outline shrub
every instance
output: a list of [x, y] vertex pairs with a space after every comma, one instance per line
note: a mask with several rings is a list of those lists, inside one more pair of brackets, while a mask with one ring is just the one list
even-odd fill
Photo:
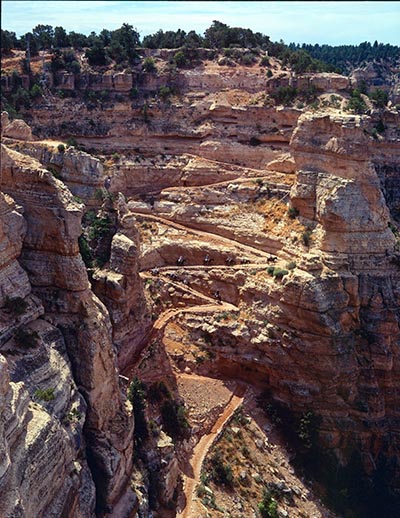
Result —
[[93, 220], [90, 225], [89, 234], [89, 239], [91, 240], [100, 238], [108, 234], [111, 226], [111, 221], [107, 215], [102, 217], [95, 216]]
[[278, 88], [275, 92], [271, 93], [271, 97], [279, 104], [287, 105], [291, 105], [298, 94], [298, 92], [297, 88], [290, 86], [283, 86]]
[[174, 62], [178, 68], [182, 68], [186, 66], [187, 64], [187, 59], [185, 54], [183, 51], [179, 51], [174, 55], [173, 60]]
[[55, 178], [60, 179], [60, 174], [58, 170], [53, 166], [49, 165], [48, 167], [47, 165], [47, 169]]
[[272, 266], [268, 266], [267, 271], [268, 274], [272, 276], [274, 271], [274, 267]]
[[70, 72], [74, 74], [79, 74], [81, 69], [80, 64], [78, 61], [75, 60], [70, 63], [66, 65], [66, 69]]
[[69, 138], [68, 138], [67, 142], [67, 146], [70, 147], [76, 147], [77, 145], [76, 139], [72, 137], [71, 137]]
[[64, 153], [65, 151], [65, 145], [63, 144], [59, 144], [57, 147], [59, 153]]
[[268, 66], [270, 63], [269, 58], [267, 56], [263, 56], [260, 62], [260, 65], [263, 66]]
[[273, 74], [271, 70], [268, 70], [266, 75], [267, 75], [268, 78], [270, 78], [274, 75]]
[[291, 205], [288, 209], [287, 213], [290, 219], [295, 219], [299, 214], [299, 210], [296, 208], [292, 206]]
[[263, 499], [258, 505], [258, 509], [262, 518], [278, 518], [278, 506], [276, 500], [272, 496], [269, 491], [265, 489], [263, 495]]
[[144, 384], [135, 376], [129, 386], [127, 396], [133, 407], [133, 411], [135, 420], [135, 428], [134, 432], [135, 442], [137, 446], [140, 446], [144, 440], [148, 437], [148, 430], [145, 412], [145, 401], [146, 393]]
[[240, 60], [241, 64], [248, 66], [252, 65], [255, 62], [256, 58], [251, 54], [247, 53], [243, 55]]
[[309, 247], [311, 242], [311, 238], [312, 232], [309, 228], [308, 230], [304, 231], [302, 235], [302, 241], [305, 246]]
[[42, 91], [41, 87], [37, 84], [34, 84], [31, 89], [30, 92], [30, 97], [34, 99], [35, 98], [39, 97], [42, 95]]
[[51, 401], [55, 399], [54, 392], [55, 388], [50, 388], [46, 389], [40, 389], [36, 390], [34, 394], [34, 398], [38, 400], [42, 400], [47, 402]]
[[93, 257], [92, 252], [87, 240], [83, 234], [78, 238], [78, 243], [81, 256], [86, 268], [92, 268], [93, 264]]
[[174, 439], [181, 439], [187, 437], [189, 429], [189, 425], [186, 416], [186, 412], [184, 406], [176, 401], [172, 400], [168, 400], [163, 403], [161, 410], [161, 414], [163, 421], [165, 431], [169, 435]]
[[232, 487], [234, 480], [232, 469], [229, 464], [224, 464], [221, 453], [219, 450], [211, 457], [210, 462], [212, 467], [211, 474], [210, 474], [215, 483], [220, 485], [224, 485], [228, 487]]
[[297, 265], [296, 262], [292, 261], [286, 264], [286, 268], [289, 270], [291, 270], [295, 269]]
[[138, 94], [138, 89], [135, 87], [133, 87], [130, 91], [130, 93], [129, 94], [131, 99], [133, 99], [137, 98], [139, 93]]
[[32, 348], [36, 346], [39, 339], [39, 335], [36, 331], [32, 331], [21, 327], [15, 332], [14, 339], [18, 346], [28, 348]]
[[172, 94], [173, 93], [171, 88], [166, 86], [161, 86], [158, 93], [161, 98], [165, 101], [169, 98]]
[[147, 72], [154, 72], [157, 70], [154, 59], [150, 57], [146, 57], [143, 63], [143, 69]]
[[375, 129], [377, 133], [384, 133], [385, 129], [386, 129], [384, 124], [382, 120], [383, 119], [379, 119], [379, 120], [376, 124], [374, 128]]
[[278, 279], [282, 279], [283, 277], [289, 273], [288, 270], [279, 268], [280, 267], [275, 267], [273, 271], [273, 274], [274, 278]]
[[23, 314], [28, 306], [27, 302], [22, 298], [20, 297], [13, 297], [11, 298], [7, 296], [6, 295], [4, 307], [9, 313], [13, 313], [17, 315], [19, 315]]
[[389, 99], [388, 94], [388, 93], [383, 90], [378, 88], [374, 92], [370, 92], [369, 97], [378, 107], [383, 108], [387, 105]]
[[352, 91], [352, 93], [350, 99], [347, 104], [347, 109], [357, 114], [361, 114], [365, 113], [367, 109], [367, 104], [366, 106], [365, 102], [361, 96], [361, 92], [356, 89]]

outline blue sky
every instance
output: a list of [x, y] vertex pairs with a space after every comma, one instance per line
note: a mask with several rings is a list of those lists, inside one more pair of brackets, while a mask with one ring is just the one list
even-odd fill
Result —
[[18, 36], [29, 31], [38, 24], [48, 24], [54, 26], [63, 26], [68, 32], [72, 30], [88, 34], [93, 30], [99, 33], [103, 28], [112, 29], [119, 28], [125, 22], [134, 26], [142, 37], [159, 29], [168, 30], [176, 30], [180, 28], [187, 31], [193, 29], [200, 33], [210, 26], [213, 20], [218, 20], [232, 26], [240, 26], [267, 34], [274, 42], [282, 39], [287, 43], [293, 42], [300, 43], [357, 44], [364, 41], [400, 44], [400, 2], [370, 1], [328, 1], [266, 1], [262, 2], [242, 1], [117, 1], [110, 0], [96, 1], [55, 1], [25, 0], [3, 0], [1, 4], [2, 16], [2, 28], [16, 32]]

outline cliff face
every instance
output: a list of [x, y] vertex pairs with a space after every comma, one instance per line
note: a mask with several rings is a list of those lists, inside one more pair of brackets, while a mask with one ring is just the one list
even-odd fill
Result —
[[[1, 391], [1, 492], [7, 495], [0, 509], [5, 516], [45, 516], [46, 509], [56, 515], [85, 516], [135, 508], [135, 499], [128, 487], [132, 472], [133, 423], [119, 386], [117, 365], [131, 375], [147, 377], [150, 384], [168, 378], [176, 391], [194, 371], [198, 384], [203, 374], [261, 384], [269, 389], [272, 399], [299, 416], [312, 412], [320, 418], [317, 431], [320, 446], [343, 466], [351, 464], [354, 454], [360, 455], [360, 470], [373, 480], [386, 470], [385, 488], [400, 489], [399, 399], [400, 287], [398, 222], [400, 213], [399, 166], [400, 160], [398, 110], [371, 110], [368, 116], [349, 115], [330, 95], [347, 95], [348, 79], [334, 75], [297, 77], [297, 87], [320, 87], [319, 108], [271, 106], [264, 90], [277, 87], [277, 80], [294, 84], [289, 73], [268, 83], [257, 67], [227, 67], [209, 62], [200, 70], [185, 70], [174, 76], [180, 95], [166, 100], [156, 93], [164, 85], [169, 73], [149, 74], [138, 85], [142, 89], [139, 101], [128, 100], [127, 92], [138, 79], [125, 74], [82, 76], [80, 85], [65, 75], [56, 79], [57, 86], [74, 91], [83, 88], [116, 90], [122, 97], [90, 105], [81, 98], [56, 100], [49, 107], [38, 104], [29, 113], [36, 135], [73, 136], [88, 149], [101, 155], [97, 158], [72, 146], [60, 153], [57, 141], [38, 141], [20, 124], [8, 131], [2, 158], [1, 239], [0, 259]], [[168, 454], [145, 452], [154, 472], [173, 464], [173, 472], [164, 486], [164, 504], [169, 503], [176, 489], [179, 469], [183, 472], [194, 440], [182, 446], [168, 442]], [[91, 252], [102, 250], [84, 265], [77, 241], [83, 231]], [[38, 482], [34, 470], [22, 481], [25, 464], [47, 466]], [[55, 473], [60, 474], [47, 501], [41, 497], [41, 491]], [[49, 435], [44, 453], [38, 454], [38, 444]], [[152, 415], [153, 433], [160, 422], [160, 415]]]
[[[2, 356], [2, 391], [4, 395], [2, 421], [3, 471], [1, 485], [3, 516], [90, 516], [94, 514], [96, 499], [98, 511], [113, 506], [125, 491], [131, 470], [133, 423], [121, 395], [111, 339], [111, 326], [107, 311], [90, 289], [85, 267], [80, 256], [77, 241], [81, 231], [81, 210], [68, 189], [38, 162], [2, 146], [2, 190], [7, 194], [2, 199], [4, 246], [2, 252]], [[53, 486], [55, 492], [41, 490]]]

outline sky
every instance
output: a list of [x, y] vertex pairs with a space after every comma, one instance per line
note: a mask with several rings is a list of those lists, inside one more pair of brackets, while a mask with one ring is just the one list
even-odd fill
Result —
[[232, 27], [237, 26], [261, 32], [269, 36], [273, 42], [282, 39], [285, 43], [354, 44], [358, 44], [364, 41], [388, 43], [400, 46], [400, 1], [207, 1], [122, 1], [118, 0], [82, 1], [2, 0], [1, 5], [2, 22], [0, 27], [14, 32], [19, 36], [29, 31], [38, 24], [45, 24], [64, 27], [67, 32], [74, 31], [88, 34], [92, 31], [99, 32], [104, 28], [112, 30], [119, 28], [123, 23], [128, 23], [137, 29], [142, 37], [160, 30], [176, 30], [180, 28], [186, 31], [194, 30], [202, 35], [215, 19]]

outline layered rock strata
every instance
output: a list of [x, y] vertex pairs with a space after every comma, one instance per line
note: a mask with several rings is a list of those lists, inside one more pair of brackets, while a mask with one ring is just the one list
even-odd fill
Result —
[[[4, 440], [3, 461], [4, 468], [1, 484], [2, 515], [7, 516], [90, 516], [97, 512], [111, 511], [112, 507], [126, 491], [132, 464], [132, 442], [133, 424], [121, 395], [111, 337], [111, 326], [107, 311], [90, 289], [85, 267], [80, 256], [77, 239], [81, 232], [81, 209], [65, 186], [35, 160], [2, 146], [2, 190], [7, 193], [1, 206], [13, 204], [12, 199], [23, 209], [24, 218], [13, 209], [5, 220], [6, 243], [15, 242], [14, 247], [3, 248], [2, 290], [15, 303], [15, 296], [30, 297], [20, 316], [6, 316], [12, 305], [3, 298], [2, 351], [4, 356], [2, 385], [4, 400], [2, 427]], [[20, 241], [11, 241], [8, 231], [21, 236]], [[47, 487], [56, 483], [60, 490], [48, 492]], [[16, 480], [25, 473], [25, 482]], [[43, 486], [48, 497], [43, 499]], [[133, 494], [129, 506], [134, 506]], [[29, 468], [37, 471], [28, 475]], [[19, 256], [20, 267], [15, 260]], [[41, 450], [45, 440], [46, 449]]]

